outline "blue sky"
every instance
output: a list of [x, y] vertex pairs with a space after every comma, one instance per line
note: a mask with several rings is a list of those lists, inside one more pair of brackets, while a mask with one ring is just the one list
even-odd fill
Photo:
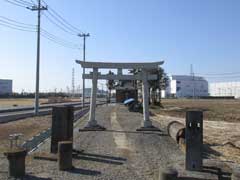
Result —
[[[218, 74], [236, 72], [240, 72], [240, 55], [239, 51], [240, 39], [240, 13], [239, 9], [240, 5], [240, 0], [120, 0], [71, 0], [45, 0], [45, 2], [69, 22], [84, 32], [88, 32], [92, 35], [87, 40], [87, 60], [96, 61], [125, 62], [152, 61], [165, 60], [164, 68], [167, 73], [174, 74], [190, 74], [190, 64], [193, 64], [195, 73], [204, 74]], [[36, 49], [36, 33], [25, 32], [9, 29], [0, 25], [0, 78], [5, 79], [13, 79], [13, 83], [14, 91], [34, 91], [35, 83]], [[73, 60], [82, 58], [82, 50], [75, 50], [62, 47], [42, 37], [41, 40], [41, 58], [40, 91], [46, 91], [53, 90], [54, 88], [66, 90], [66, 86], [71, 87], [71, 78], [72, 68], [75, 68], [75, 83], [77, 87], [81, 82], [81, 68]], [[0, 16], [8, 17], [17, 21], [36, 25], [37, 13], [24, 8], [18, 7], [1, 0], [0, 3]], [[51, 23], [43, 16], [42, 19], [42, 27], [51, 33], [69, 41], [73, 42], [82, 46], [82, 39], [76, 36], [69, 35]], [[209, 78], [210, 81], [219, 81], [236, 80], [240, 79], [240, 74], [236, 74], [234, 78], [224, 78], [220, 76], [216, 78]], [[89, 81], [86, 86], [91, 86]]]

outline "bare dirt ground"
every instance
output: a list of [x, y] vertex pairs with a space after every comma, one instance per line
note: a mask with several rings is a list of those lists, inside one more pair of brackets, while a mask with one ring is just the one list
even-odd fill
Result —
[[51, 116], [41, 116], [37, 117], [27, 118], [22, 120], [10, 122], [8, 123], [0, 124], [0, 154], [7, 148], [9, 147], [9, 142], [8, 138], [10, 134], [18, 133], [22, 133], [24, 135], [21, 139], [19, 143], [24, 142], [22, 141], [27, 140], [36, 135], [42, 131], [45, 130], [51, 126]]
[[[19, 106], [33, 106], [34, 104], [34, 99], [32, 98], [1, 98], [0, 101], [0, 109], [3, 108], [9, 108]], [[47, 99], [40, 99], [40, 104], [43, 103], [47, 102]]]
[[190, 109], [199, 109], [204, 111], [204, 115], [205, 119], [207, 119], [211, 121], [215, 121], [236, 122], [240, 122], [240, 100], [213, 100], [191, 99], [162, 99], [162, 108], [156, 107], [152, 107], [152, 110], [157, 113], [163, 115], [168, 115], [176, 117], [185, 117], [185, 112]]
[[[1, 98], [0, 101], [0, 109], [5, 108], [17, 107], [28, 106], [33, 106], [34, 104], [35, 99], [33, 98]], [[80, 101], [80, 98], [66, 98], [53, 97], [49, 98], [41, 98], [40, 100], [40, 104], [56, 103], [65, 102], [75, 102]], [[87, 97], [86, 99], [86, 103], [88, 101]]]
[[199, 109], [204, 110], [204, 143], [205, 151], [209, 152], [209, 155], [214, 158], [224, 161], [238, 163], [240, 164], [240, 104], [240, 100], [197, 100], [175, 99], [171, 99], [169, 100], [162, 100], [164, 109], [157, 107], [152, 107], [152, 112], [156, 114], [156, 115], [153, 119], [160, 121], [166, 126], [170, 121], [175, 120], [179, 121], [185, 124], [185, 118], [184, 120], [186, 110], [193, 109]]

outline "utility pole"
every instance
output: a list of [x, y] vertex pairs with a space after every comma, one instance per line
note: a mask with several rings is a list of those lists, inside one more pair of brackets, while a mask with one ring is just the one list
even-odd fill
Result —
[[[86, 55], [85, 57], [86, 42], [86, 37], [88, 37], [91, 35], [89, 33], [85, 34], [87, 33], [82, 33], [77, 35], [80, 37], [83, 37], [83, 60], [85, 63], [85, 59]], [[83, 83], [82, 90], [83, 88], [82, 93], [82, 107], [84, 107], [85, 103], [85, 80], [83, 77]], [[85, 75], [85, 68], [83, 68], [83, 75]]]
[[41, 0], [38, 0], [38, 6], [35, 5], [30, 8], [27, 8], [33, 11], [38, 11], [38, 16], [37, 33], [37, 54], [36, 71], [36, 81], [35, 98], [35, 115], [38, 115], [39, 113], [39, 79], [40, 63], [40, 37], [41, 21], [41, 11], [43, 10], [47, 10], [47, 7], [41, 5]]
[[72, 97], [76, 96], [75, 95], [75, 71], [73, 67], [72, 69]]
[[195, 99], [195, 77], [193, 69], [193, 65], [191, 63], [190, 72], [191, 77], [192, 75], [193, 85], [193, 99]]

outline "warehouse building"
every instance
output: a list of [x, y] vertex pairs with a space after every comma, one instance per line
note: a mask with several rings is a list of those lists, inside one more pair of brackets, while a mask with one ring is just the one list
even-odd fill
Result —
[[0, 95], [12, 94], [12, 80], [2, 79], [0, 79]]
[[184, 98], [195, 97], [205, 97], [209, 95], [208, 90], [208, 82], [202, 77], [193, 76], [187, 75], [171, 75], [173, 76], [169, 76], [169, 85], [166, 89], [165, 96], [168, 97]]
[[218, 82], [216, 83], [210, 83], [209, 86], [209, 92], [211, 96], [215, 96], [222, 97], [232, 96], [236, 98], [240, 98], [240, 82]]

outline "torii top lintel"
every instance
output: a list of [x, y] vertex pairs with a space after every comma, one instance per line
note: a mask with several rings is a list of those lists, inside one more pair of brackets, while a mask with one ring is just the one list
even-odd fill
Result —
[[165, 62], [163, 61], [154, 62], [140, 63], [120, 63], [102, 62], [91, 62], [87, 61], [87, 62], [76, 60], [76, 63], [80, 64], [83, 68], [92, 68], [109, 69], [156, 69], [158, 66], [163, 64]]

